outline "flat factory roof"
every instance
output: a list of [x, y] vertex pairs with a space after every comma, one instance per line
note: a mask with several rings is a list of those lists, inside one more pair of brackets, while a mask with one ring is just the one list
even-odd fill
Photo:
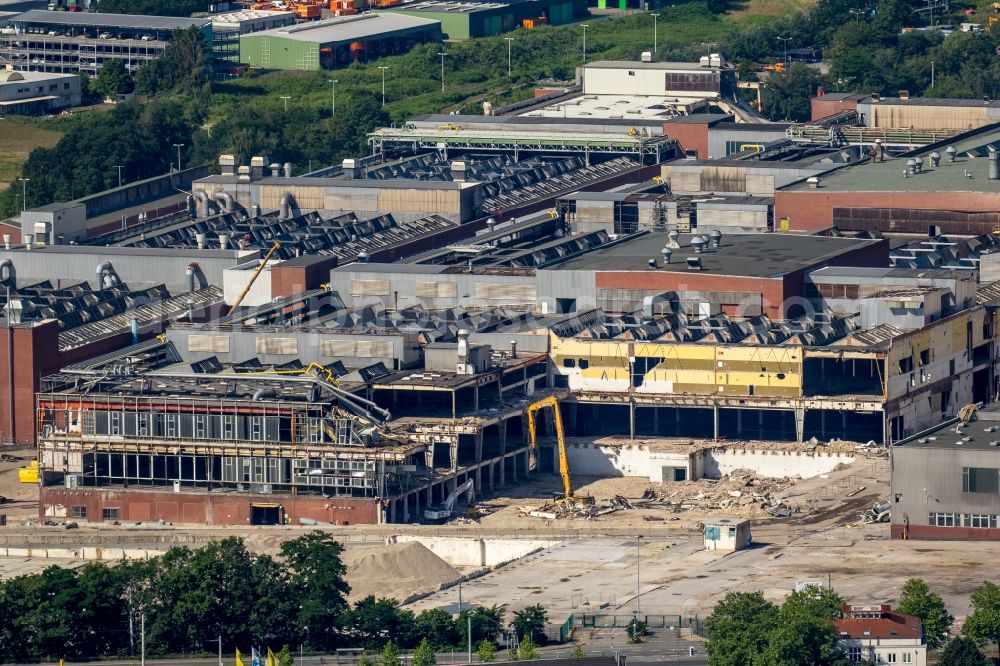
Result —
[[590, 62], [585, 65], [585, 69], [650, 69], [668, 71], [713, 71], [721, 69], [733, 69], [727, 62], [721, 67], [706, 67], [697, 62], [648, 62], [604, 60]]
[[859, 101], [880, 105], [911, 106], [965, 107], [979, 107], [1000, 108], [1000, 101], [994, 100], [985, 101], [981, 99], [961, 99], [912, 97], [911, 98], [889, 97], [880, 97], [879, 102], [873, 102], [870, 96], [864, 96], [865, 98]]
[[[797, 270], [816, 265], [850, 251], [862, 248], [881, 241], [787, 234], [732, 234], [723, 236], [720, 248], [707, 247], [703, 253], [696, 254], [690, 242], [692, 235], [682, 235], [678, 238], [681, 248], [673, 250], [671, 264], [663, 266], [661, 252], [668, 237], [661, 233], [647, 233], [625, 241], [580, 255], [549, 266], [545, 270], [637, 271], [650, 272], [648, 261], [654, 258], [660, 263], [659, 272], [681, 272], [695, 276], [699, 274], [727, 275], [745, 277], [776, 278]], [[687, 271], [686, 257], [700, 257], [702, 265], [701, 271]]]
[[201, 27], [211, 22], [210, 18], [189, 18], [80, 12], [66, 12], [39, 10], [30, 10], [12, 19], [13, 23], [28, 23], [75, 26], [89, 26], [115, 28], [128, 28], [158, 30], [181, 30], [193, 27]]
[[[883, 161], [866, 161], [832, 171], [820, 176], [820, 186], [815, 190], [820, 197], [825, 192], [983, 192], [998, 193], [996, 182], [988, 179], [987, 145], [1000, 146], [1000, 124], [996, 124], [983, 131], [971, 133], [947, 144], [938, 143], [914, 153], [908, 153], [900, 157], [888, 157]], [[916, 155], [923, 159], [923, 169], [921, 173], [903, 177], [903, 173], [907, 168], [907, 160]], [[802, 191], [810, 189], [806, 182], [800, 181], [785, 187], [785, 191]], [[953, 146], [957, 152], [955, 162], [949, 161], [946, 151], [947, 146]], [[940, 156], [939, 167], [932, 166], [930, 155], [936, 151]]]
[[514, 2], [494, 2], [486, 1], [482, 2], [472, 1], [442, 0], [418, 0], [414, 2], [405, 2], [392, 8], [397, 10], [455, 13], [471, 13], [505, 8], [528, 0], [518, 0]]
[[706, 100], [703, 95], [685, 97], [658, 95], [581, 95], [567, 99], [560, 100], [539, 108], [533, 108], [524, 112], [523, 116], [540, 118], [573, 119], [591, 118], [604, 119], [652, 120], [662, 122], [672, 119], [684, 114], [690, 105], [703, 104]]
[[1000, 456], [1000, 408], [996, 404], [980, 409], [974, 422], [963, 423], [958, 419], [954, 419], [894, 444], [894, 449], [942, 449], [994, 451]]
[[243, 38], [274, 37], [306, 42], [327, 43], [360, 41], [377, 35], [419, 29], [426, 29], [441, 25], [439, 21], [390, 12], [379, 12], [312, 22], [257, 32], [245, 36]]

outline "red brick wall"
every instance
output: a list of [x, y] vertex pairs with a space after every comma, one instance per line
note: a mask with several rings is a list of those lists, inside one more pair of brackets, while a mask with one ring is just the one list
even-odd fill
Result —
[[[775, 195], [774, 215], [776, 220], [788, 217], [791, 229], [813, 231], [831, 227], [833, 223], [833, 208], [853, 207], [927, 209], [977, 212], [1000, 211], [1000, 194], [965, 192], [828, 192], [821, 189], [813, 190], [778, 191]], [[947, 232], [946, 224], [941, 227]]]
[[378, 502], [373, 499], [307, 497], [234, 495], [227, 493], [175, 493], [167, 491], [87, 489], [69, 490], [61, 487], [42, 487], [40, 497], [39, 516], [44, 518], [45, 506], [61, 505], [67, 507], [67, 517], [71, 516], [71, 506], [87, 506], [87, 521], [102, 522], [102, 508], [118, 508], [121, 522], [128, 522], [164, 520], [168, 522], [219, 525], [249, 525], [251, 503], [271, 503], [280, 505], [292, 524], [297, 524], [300, 517], [338, 524], [376, 524], [378, 519]]
[[8, 340], [13, 340], [13, 376], [14, 399], [13, 438], [21, 445], [35, 445], [35, 408], [34, 397], [39, 387], [39, 379], [58, 370], [60, 366], [58, 347], [58, 324], [54, 321], [32, 326], [19, 326], [0, 329], [0, 438], [11, 439], [11, 427]]
[[688, 151], [696, 151], [699, 159], [706, 159], [709, 153], [708, 140], [709, 126], [705, 124], [681, 123], [668, 123], [664, 123], [664, 132], [667, 136], [676, 140], [679, 148], [679, 156], [683, 156]]
[[842, 99], [838, 100], [829, 99], [824, 96], [820, 96], [811, 98], [811, 120], [817, 120], [829, 116], [844, 110], [857, 110], [857, 100], [853, 99], [846, 100]]
[[305, 290], [317, 288], [322, 284], [328, 283], [330, 279], [330, 271], [337, 266], [337, 256], [323, 257], [321, 261], [310, 262], [305, 266], [294, 262], [290, 265], [286, 262], [271, 266], [271, 282], [272, 298], [295, 295]]
[[757, 278], [703, 274], [696, 272], [684, 272], [652, 271], [645, 272], [636, 271], [628, 272], [598, 272], [595, 277], [595, 286], [599, 289], [621, 289], [667, 291], [675, 290], [696, 291], [742, 292], [760, 294], [763, 301], [763, 313], [773, 318], [783, 317], [783, 304], [785, 299], [784, 284], [782, 278]]
[[[911, 524], [908, 528], [908, 538], [913, 539], [944, 540], [986, 540], [995, 541], [1000, 539], [1000, 529], [991, 529], [964, 527], [943, 527], [924, 525], [915, 525]], [[903, 524], [891, 524], [891, 539], [901, 539], [904, 529]]]

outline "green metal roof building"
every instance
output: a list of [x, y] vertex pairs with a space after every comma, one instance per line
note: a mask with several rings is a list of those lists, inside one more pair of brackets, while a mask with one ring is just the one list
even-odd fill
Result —
[[308, 70], [331, 69], [348, 65], [355, 61], [368, 61], [383, 56], [406, 52], [416, 43], [439, 40], [441, 36], [441, 24], [438, 20], [389, 12], [379, 12], [306, 23], [240, 35], [240, 61], [256, 68], [282, 70]]
[[584, 18], [588, 15], [587, 0], [513, 0], [507, 1], [411, 0], [382, 11], [423, 17], [440, 21], [446, 39], [459, 40], [495, 35], [521, 27], [524, 20], [529, 19], [556, 25], [566, 24]]

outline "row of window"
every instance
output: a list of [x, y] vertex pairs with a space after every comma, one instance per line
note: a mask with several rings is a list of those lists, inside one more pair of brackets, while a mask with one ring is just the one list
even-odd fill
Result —
[[994, 528], [997, 528], [997, 516], [984, 514], [965, 514], [932, 512], [929, 515], [929, 526], [950, 527]]
[[[908, 664], [914, 662], [913, 653], [904, 651], [901, 655], [901, 662], [897, 662], [897, 653], [886, 653], [884, 662], [882, 660], [880, 655], [876, 655], [876, 663], [889, 663], [889, 664], [900, 663]], [[853, 663], [860, 663], [864, 661], [863, 648], [858, 646], [851, 646], [848, 652], [849, 661]]]
[[[103, 521], [112, 521], [119, 520], [120, 510], [117, 506], [113, 508], [103, 508], [101, 512]], [[85, 506], [72, 506], [70, 512], [70, 517], [77, 519], [88, 519], [88, 508]]]

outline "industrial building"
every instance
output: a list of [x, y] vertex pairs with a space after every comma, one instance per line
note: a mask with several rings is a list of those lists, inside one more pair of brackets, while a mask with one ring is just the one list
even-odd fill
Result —
[[342, 67], [356, 61], [366, 62], [382, 56], [407, 52], [414, 44], [437, 41], [441, 35], [441, 21], [390, 12], [379, 12], [317, 21], [245, 34], [240, 37], [240, 61], [256, 68], [286, 70], [316, 70]]
[[968, 131], [1000, 122], [1000, 102], [994, 100], [911, 97], [902, 90], [899, 97], [843, 93], [827, 93], [811, 98], [811, 118], [815, 121], [845, 112], [855, 111], [864, 126], [870, 128], [895, 129], [906, 129], [917, 132], [933, 132], [945, 130]]
[[31, 115], [49, 113], [57, 110], [80, 105], [80, 77], [70, 74], [49, 74], [37, 72], [18, 72], [8, 65], [6, 69], [0, 70], [0, 116], [11, 115]]
[[444, 39], [459, 40], [497, 35], [520, 27], [544, 24], [553, 25], [563, 25], [586, 17], [588, 13], [586, 0], [509, 0], [493, 1], [471, 0], [410, 0], [390, 7], [388, 11], [440, 21]]
[[233, 31], [242, 34], [283, 27], [296, 24], [294, 12], [247, 9], [249, 10], [232, 11], [210, 15], [213, 32]]
[[[421, 517], [423, 509], [440, 502], [459, 484], [473, 478], [479, 488], [492, 489], [528, 474], [528, 457], [522, 421], [526, 396], [546, 388], [546, 355], [516, 352], [493, 353], [487, 344], [470, 342], [468, 333], [438, 319], [441, 329], [456, 342], [428, 344], [423, 364], [416, 370], [391, 371], [381, 361], [348, 370], [342, 360], [347, 345], [376, 349], [379, 343], [334, 330], [312, 350], [294, 344], [297, 327], [280, 337], [268, 333], [275, 323], [243, 329], [257, 353], [232, 364], [214, 354], [196, 361], [183, 349], [230, 352], [218, 339], [230, 339], [236, 349], [246, 347], [232, 337], [239, 332], [221, 319], [218, 329], [179, 330], [181, 344], [159, 339], [63, 369], [61, 373], [47, 377], [38, 397], [38, 416], [43, 432], [38, 444], [45, 477], [40, 499], [45, 515], [92, 520], [161, 520], [215, 524], [274, 524], [303, 521], [338, 524], [408, 522]], [[300, 362], [299, 357], [320, 359], [322, 349], [339, 360], [326, 364]], [[320, 309], [308, 311], [320, 328], [327, 328]], [[418, 328], [433, 326], [434, 318], [423, 317]], [[484, 321], [480, 313], [465, 322]], [[284, 302], [305, 302], [304, 295]]]
[[19, 71], [59, 73], [85, 73], [95, 77], [105, 61], [114, 59], [123, 61], [132, 73], [144, 62], [156, 58], [164, 50], [176, 31], [194, 28], [201, 30], [208, 44], [213, 42], [212, 25], [209, 19], [200, 19], [95, 13], [31, 10], [18, 15], [11, 20], [13, 31], [0, 33], [0, 66], [10, 66]]
[[925, 235], [934, 227], [945, 233], [976, 235], [993, 232], [999, 223], [1000, 197], [996, 184], [1000, 181], [1000, 124], [982, 128], [897, 154], [881, 149], [881, 143], [872, 142], [865, 153], [873, 157], [796, 182], [775, 192], [775, 217], [791, 230], [814, 231], [836, 226], [843, 231], [876, 231]]
[[997, 520], [1000, 513], [1000, 453], [996, 431], [1000, 428], [1000, 413], [994, 405], [982, 409], [970, 420], [955, 418], [919, 432], [895, 444], [892, 448], [892, 538], [995, 540], [1000, 536]]

